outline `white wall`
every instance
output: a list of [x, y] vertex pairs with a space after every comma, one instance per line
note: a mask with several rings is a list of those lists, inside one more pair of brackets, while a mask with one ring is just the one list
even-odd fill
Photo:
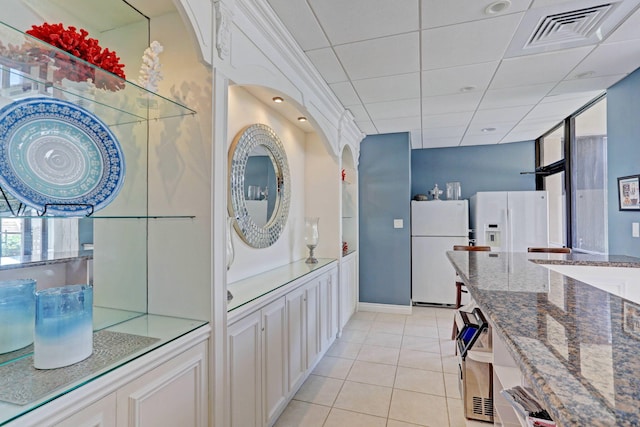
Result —
[[273, 109], [264, 104], [244, 89], [237, 86], [231, 86], [229, 91], [228, 128], [227, 151], [235, 137], [245, 126], [258, 123], [266, 124], [274, 130], [284, 145], [288, 161], [291, 178], [291, 201], [288, 220], [282, 234], [275, 244], [268, 248], [262, 249], [255, 249], [244, 243], [234, 230], [233, 237], [235, 252], [234, 261], [227, 275], [229, 283], [281, 266], [306, 256], [306, 248], [303, 237], [304, 233], [305, 198], [312, 195], [305, 195], [305, 146], [307, 135]]

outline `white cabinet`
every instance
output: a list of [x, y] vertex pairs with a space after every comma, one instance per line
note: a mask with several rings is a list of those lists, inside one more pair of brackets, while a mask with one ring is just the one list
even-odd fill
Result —
[[357, 258], [357, 252], [343, 257], [341, 261], [340, 278], [340, 331], [343, 328], [356, 310], [358, 294], [357, 271], [357, 266], [356, 262]]
[[230, 426], [245, 427], [267, 425], [277, 417], [286, 404], [287, 391], [287, 327], [285, 311], [285, 298], [280, 298], [261, 309], [246, 316], [228, 326], [228, 340], [230, 383], [230, 417], [229, 422]]
[[269, 426], [273, 424], [336, 337], [338, 322], [337, 301], [338, 295], [337, 270], [335, 266], [313, 277], [293, 283], [286, 290], [282, 290], [275, 295], [266, 296], [263, 303], [256, 301], [250, 310], [244, 307], [243, 315], [235, 317], [230, 315], [228, 330], [229, 412], [228, 425], [235, 427]]
[[70, 416], [61, 422], [54, 424], [55, 427], [116, 427], [116, 394], [112, 393]]
[[207, 369], [208, 361], [206, 344], [202, 343], [181, 354], [124, 386], [117, 391], [117, 425], [132, 427], [181, 426], [205, 427], [209, 424], [207, 415], [208, 401]]
[[230, 418], [229, 422], [231, 426], [244, 426], [248, 427], [261, 425], [261, 397], [262, 393], [261, 380], [261, 350], [260, 346], [261, 336], [261, 313], [257, 312], [243, 318], [228, 327], [228, 353], [230, 380]]

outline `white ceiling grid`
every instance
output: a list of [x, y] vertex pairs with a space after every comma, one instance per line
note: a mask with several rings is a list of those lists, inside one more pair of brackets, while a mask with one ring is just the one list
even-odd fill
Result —
[[[535, 139], [568, 115], [640, 66], [640, 0], [499, 0], [510, 5], [502, 12], [490, 14], [484, 10], [496, 0], [267, 0], [340, 100], [353, 114], [361, 130], [368, 134], [411, 131], [412, 148], [420, 148], [503, 143]], [[599, 26], [585, 35], [581, 33], [597, 13], [586, 11], [583, 23], [554, 20], [554, 29], [541, 48], [521, 49], [538, 22], [553, 13], [564, 13], [605, 4], [612, 4]], [[555, 42], [562, 39], [578, 41], [564, 46]]]

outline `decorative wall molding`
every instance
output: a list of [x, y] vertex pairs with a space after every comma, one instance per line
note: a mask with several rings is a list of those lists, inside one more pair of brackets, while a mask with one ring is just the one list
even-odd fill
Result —
[[185, 27], [190, 29], [192, 34], [200, 48], [202, 59], [206, 64], [212, 65], [213, 48], [212, 47], [213, 38], [212, 34], [213, 28], [213, 10], [211, 0], [174, 0], [177, 9], [184, 21], [192, 24]]
[[216, 33], [215, 44], [219, 59], [225, 60], [229, 57], [231, 48], [231, 22], [233, 22], [233, 12], [230, 6], [225, 1], [219, 0], [214, 0], [216, 30], [215, 35]]

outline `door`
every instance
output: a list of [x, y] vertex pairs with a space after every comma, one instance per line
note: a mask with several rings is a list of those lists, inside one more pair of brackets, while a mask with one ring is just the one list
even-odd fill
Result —
[[508, 233], [509, 237], [508, 247], [510, 252], [527, 252], [527, 247], [545, 247], [549, 246], [548, 228], [548, 199], [546, 191], [520, 191], [516, 192], [509, 192], [507, 205], [508, 209], [509, 225]]
[[286, 404], [287, 390], [287, 324], [285, 298], [283, 297], [271, 303], [262, 309], [262, 321], [263, 337], [262, 341], [263, 379], [263, 409], [264, 425], [271, 425], [275, 420], [275, 416], [280, 413], [280, 409]]
[[236, 322], [228, 327], [228, 346], [230, 389], [230, 425], [236, 427], [256, 427], [262, 425], [262, 395], [261, 350], [260, 346], [261, 338], [261, 312], [256, 312]]
[[453, 245], [468, 245], [468, 238], [464, 237], [412, 237], [412, 301], [420, 303], [455, 305], [455, 271], [446, 256], [446, 252], [453, 250]]

